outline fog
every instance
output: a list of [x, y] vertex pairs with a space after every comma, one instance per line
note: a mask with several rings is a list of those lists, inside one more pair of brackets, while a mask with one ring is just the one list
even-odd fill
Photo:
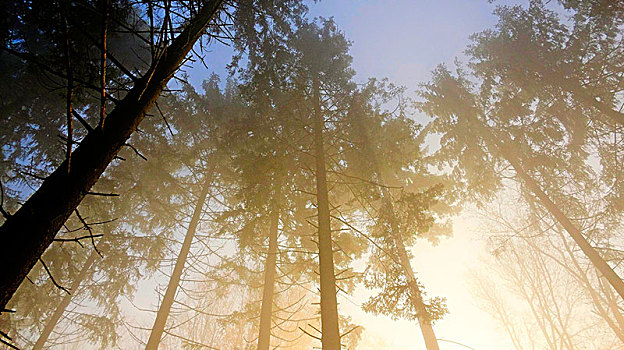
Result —
[[257, 0], [147, 1], [9, 1], [2, 5], [0, 68], [0, 190], [0, 236], [4, 243], [0, 259], [0, 349], [6, 349], [468, 349], [624, 349], [624, 261], [622, 164], [624, 4], [617, 1], [403, 1], [261, 1]]

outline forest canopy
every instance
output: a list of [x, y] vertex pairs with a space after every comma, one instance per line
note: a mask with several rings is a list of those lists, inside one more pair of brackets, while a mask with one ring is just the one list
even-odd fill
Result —
[[624, 169], [624, 2], [608, 0], [411, 1], [197, 0], [4, 0], [0, 5], [0, 276], [0, 349], [398, 349], [624, 349]]

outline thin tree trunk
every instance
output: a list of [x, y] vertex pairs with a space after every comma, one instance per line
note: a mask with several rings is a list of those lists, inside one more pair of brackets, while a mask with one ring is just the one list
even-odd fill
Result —
[[272, 315], [272, 309], [274, 297], [277, 251], [277, 244], [279, 220], [279, 208], [275, 206], [271, 215], [271, 219], [269, 233], [269, 243], [267, 255], [265, 262], [264, 275], [264, 281], [262, 302], [260, 319], [258, 343], [258, 350], [268, 350], [270, 346]]
[[103, 127], [106, 115], [106, 74], [107, 52], [107, 43], [108, 21], [108, 11], [110, 4], [110, 0], [101, 0], [102, 6], [102, 14], [101, 45], [101, 55], [100, 78], [101, 93], [100, 94], [100, 119], [99, 123], [100, 127]]
[[[418, 312], [418, 320], [427, 350], [439, 350], [439, 345], [430, 320], [427, 314], [421, 291], [417, 284], [417, 282], [402, 237], [399, 233], [396, 223], [392, 222], [391, 225], [392, 232], [391, 233], [392, 237], [401, 266], [408, 280], [408, 284], [410, 289], [409, 297], [412, 304]], [[386, 199], [391, 204], [391, 203]]]
[[600, 277], [600, 286], [606, 296], [606, 300], [608, 304], [609, 308], [613, 314], [619, 328], [619, 329], [616, 333], [620, 340], [624, 342], [624, 318], [620, 309], [617, 303], [617, 297], [613, 293], [609, 286], [605, 286], [602, 280], [604, 277]]
[[191, 220], [187, 229], [187, 232], [184, 240], [173, 271], [169, 280], [166, 291], [160, 306], [145, 349], [148, 350], [157, 350], [166, 325], [167, 320], [181, 279], [185, 263], [187, 259], [196, 230], [200, 220], [204, 204], [210, 188], [211, 181], [208, 175], [204, 183], [196, 203]]
[[321, 336], [322, 348], [326, 350], [341, 350], [339, 324], [337, 305], [336, 284], [335, 280], [329, 206], [326, 173], [323, 136], [324, 120], [321, 109], [318, 77], [315, 75], [313, 79], [314, 129], [316, 168], [316, 176], [318, 219], [319, 271], [320, 275], [321, 313], [322, 332]]
[[72, 282], [70, 288], [71, 294], [65, 294], [59, 305], [56, 308], [54, 312], [47, 322], [42, 332], [34, 345], [33, 350], [41, 350], [49, 338], [52, 332], [60, 320], [80, 286], [80, 285], [93, 265], [98, 255], [96, 250], [94, 248], [83, 265], [79, 273]]
[[107, 117], [103, 127], [98, 127], [87, 135], [73, 153], [71, 159], [71, 171], [68, 173], [68, 160], [64, 161], [42, 184], [38, 190], [0, 227], [0, 239], [7, 248], [0, 256], [0, 265], [2, 269], [0, 276], [0, 312], [5, 309], [8, 302], [26, 276], [53, 240], [58, 231], [76, 208], [135, 130], [193, 46], [217, 12], [222, 0], [209, 0], [168, 48], [164, 50], [157, 61], [142, 78], [138, 79], [134, 86]]
[[507, 148], [511, 143], [509, 139], [499, 134], [495, 134], [491, 129], [484, 125], [476, 118], [474, 121], [490, 136], [485, 141], [496, 148], [501, 154], [511, 165], [527, 187], [540, 201], [545, 208], [568, 233], [600, 273], [606, 278], [609, 283], [616, 291], [623, 300], [624, 298], [624, 282], [589, 243], [584, 236], [581, 230], [576, 227], [542, 189], [538, 183], [523, 169], [520, 159], [515, 154]]
[[[624, 334], [620, 331], [620, 327], [612, 320], [608, 310], [602, 306], [603, 302], [609, 304], [609, 299], [605, 294], [605, 298], [601, 298], [598, 294], [598, 289], [593, 287], [586, 271], [582, 268], [570, 246], [564, 233], [559, 230], [554, 230], [561, 239], [565, 253], [561, 252], [562, 255], [561, 260], [545, 251], [544, 247], [536, 245], [529, 236], [508, 225], [508, 228], [512, 229], [515, 235], [522, 238], [533, 249], [537, 252], [549, 258], [563, 268], [578, 281], [581, 287], [585, 289], [591, 298], [593, 307], [595, 308], [594, 312], [600, 316], [608, 325], [612, 329], [614, 333], [620, 340], [624, 341]], [[613, 298], [617, 298], [610, 289], [610, 284], [605, 288], [604, 283], [599, 283], [602, 291], [606, 294], [607, 290]], [[616, 319], [621, 319], [621, 313], [617, 309]], [[599, 273], [592, 264], [591, 269]], [[570, 257], [568, 261], [565, 256]]]
[[[545, 317], [540, 317], [539, 311], [534, 304], [535, 296], [534, 294], [530, 294], [523, 282], [525, 281], [528, 270], [523, 262], [524, 260], [517, 255], [517, 251], [514, 250], [513, 253], [519, 263], [519, 267], [523, 270], [520, 272], [526, 276], [519, 275], [512, 270], [512, 276], [514, 277], [516, 285], [520, 287], [520, 293], [529, 306], [532, 315], [539, 327], [550, 350], [556, 350], [555, 340], [547, 328]], [[534, 293], [535, 289], [532, 279], [539, 278], [530, 273], [529, 284]], [[547, 310], [541, 306], [543, 305], [538, 305], [543, 312]]]
[[[564, 248], [578, 272], [575, 277], [576, 277], [582, 285], [583, 283], [591, 298], [597, 314], [601, 316], [609, 326], [617, 337], [624, 343], [624, 320], [616, 302], [617, 297], [612, 293], [610, 285], [605, 286], [599, 279], [600, 289], [602, 289], [605, 294], [605, 301], [612, 312], [618, 324], [615, 324], [608, 313], [610, 312], [601, 305], [601, 299], [597, 293], [598, 289], [595, 289], [591, 284], [588, 275], [581, 267], [579, 262], [567, 241], [563, 233], [558, 230], [556, 230], [564, 245]], [[600, 272], [594, 268], [600, 280], [600, 276]]]
[[[409, 293], [410, 301], [418, 313], [418, 320], [419, 324], [427, 350], [439, 350], [438, 341], [432, 326], [431, 321], [426, 313], [426, 308], [422, 297], [422, 293], [418, 285], [401, 233], [399, 229], [394, 214], [390, 221], [392, 240], [396, 250], [400, 265], [407, 278], [410, 291]], [[383, 205], [389, 208], [390, 213], [394, 213], [394, 208], [389, 191], [386, 187], [380, 171], [377, 155], [371, 146], [367, 131], [363, 119], [363, 112], [358, 109], [353, 117], [363, 139], [363, 147], [370, 161], [374, 179], [381, 185], [380, 189], [382, 197]], [[359, 108], [355, 104], [352, 108]], [[354, 100], [357, 105], [357, 97]]]

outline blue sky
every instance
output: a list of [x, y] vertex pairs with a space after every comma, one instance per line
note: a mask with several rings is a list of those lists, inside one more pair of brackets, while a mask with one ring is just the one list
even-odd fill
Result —
[[[469, 35], [492, 26], [496, 22], [492, 12], [497, 4], [491, 4], [486, 0], [422, 0], [418, 1], [402, 0], [323, 0], [318, 2], [308, 1], [310, 18], [321, 16], [326, 18], [333, 17], [338, 26], [352, 43], [351, 51], [358, 80], [362, 81], [370, 77], [382, 78], [386, 77], [395, 83], [406, 86], [412, 91], [416, 89], [418, 83], [424, 81], [429, 77], [428, 73], [440, 63], [452, 64], [456, 56], [461, 58], [462, 53], [469, 41]], [[208, 71], [199, 63], [193, 64], [194, 68], [188, 71], [191, 83], [200, 89], [201, 82], [209, 76], [210, 72], [215, 72], [223, 77], [228, 76], [225, 67], [230, 60], [231, 49], [215, 42], [205, 53]], [[517, 2], [499, 1], [498, 4], [513, 3]]]
[[326, 0], [310, 6], [310, 16], [332, 17], [353, 43], [351, 50], [358, 79], [364, 79], [368, 77], [386, 77], [396, 83], [415, 89], [418, 83], [428, 78], [428, 72], [442, 62], [452, 63], [455, 57], [460, 55], [469, 42], [469, 35], [492, 26], [496, 21], [491, 11], [496, 7], [485, 0], [431, 0], [427, 1], [389, 0], [384, 1], [374, 0]]

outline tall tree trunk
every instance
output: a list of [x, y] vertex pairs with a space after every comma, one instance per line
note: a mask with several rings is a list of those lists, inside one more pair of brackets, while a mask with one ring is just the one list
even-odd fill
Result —
[[[400, 231], [394, 215], [391, 215], [390, 232], [396, 253], [399, 259], [399, 263], [408, 281], [410, 302], [418, 312], [418, 320], [421, 331], [427, 350], [439, 350], [438, 342], [430, 320], [426, 312], [426, 308], [422, 297], [422, 293], [419, 287]], [[394, 208], [390, 194], [382, 177], [377, 155], [371, 145], [366, 127], [363, 119], [364, 115], [357, 105], [357, 98], [354, 98], [355, 103], [350, 112], [355, 114], [353, 118], [363, 140], [362, 144], [366, 154], [369, 158], [374, 180], [381, 185], [380, 189], [382, 197], [382, 205], [386, 206], [390, 211], [390, 213], [394, 213]]]
[[206, 178], [195, 206], [191, 220], [187, 229], [187, 232], [184, 240], [173, 271], [169, 280], [166, 291], [160, 306], [145, 349], [148, 350], [157, 350], [163, 333], [165, 328], [167, 319], [169, 315], [182, 275], [185, 263], [187, 259], [196, 230], [200, 220], [203, 208], [211, 183], [209, 176], [206, 176]]
[[[391, 226], [391, 234], [401, 266], [407, 278], [410, 290], [409, 297], [412, 304], [418, 312], [418, 321], [427, 350], [439, 350], [439, 345], [430, 320], [422, 297], [422, 293], [418, 285], [403, 240], [402, 236], [398, 230], [396, 223], [392, 219]], [[384, 196], [389, 204], [392, 211], [394, 211], [388, 197]]]
[[509, 138], [493, 131], [476, 118], [472, 119], [488, 136], [485, 141], [499, 151], [502, 156], [509, 162], [525, 185], [542, 204], [546, 209], [555, 219], [568, 233], [595, 267], [616, 291], [623, 300], [624, 298], [624, 282], [599, 254], [589, 243], [584, 236], [581, 230], [576, 227], [572, 222], [559, 208], [542, 189], [538, 183], [525, 171], [519, 158], [510, 148], [511, 144]]
[[321, 314], [322, 332], [321, 336], [322, 348], [326, 350], [341, 350], [339, 324], [337, 305], [336, 284], [335, 280], [329, 206], [326, 173], [323, 135], [324, 119], [321, 109], [318, 77], [315, 75], [313, 79], [314, 131], [314, 135], [316, 166], [316, 176], [318, 219], [319, 270], [320, 276]]
[[270, 346], [272, 315], [272, 309], [274, 297], [277, 251], [277, 246], [279, 219], [279, 209], [277, 205], [272, 209], [269, 233], [269, 242], [267, 256], [265, 261], [263, 294], [260, 319], [258, 343], [258, 350], [268, 350]]
[[72, 282], [70, 288], [71, 294], [65, 294], [59, 305], [56, 308], [54, 312], [47, 322], [42, 332], [34, 345], [33, 350], [41, 350], [49, 338], [49, 337], [56, 326], [69, 305], [73, 297], [77, 291], [80, 285], [93, 265], [98, 255], [94, 248], [90, 254], [78, 274]]
[[38, 190], [0, 227], [0, 239], [5, 247], [9, 247], [0, 256], [0, 312], [5, 309], [8, 302], [26, 276], [53, 240], [58, 231], [87, 194], [139, 124], [154, 103], [197, 40], [203, 33], [209, 22], [217, 12], [222, 0], [208, 0], [180, 34], [162, 54], [143, 77], [137, 80], [134, 86], [109, 114], [103, 127], [98, 127], [87, 135], [73, 153], [71, 159], [71, 171], [68, 172], [68, 160], [64, 161], [42, 184]]

